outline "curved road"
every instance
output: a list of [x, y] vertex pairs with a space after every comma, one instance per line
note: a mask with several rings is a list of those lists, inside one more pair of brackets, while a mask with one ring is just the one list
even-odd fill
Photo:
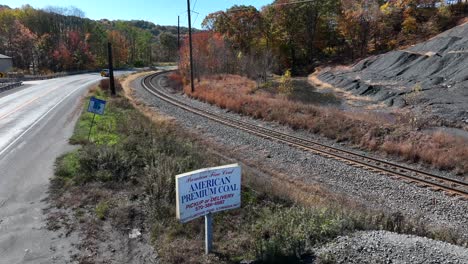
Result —
[[53, 165], [56, 157], [73, 148], [68, 143], [68, 139], [72, 134], [74, 126], [80, 113], [80, 102], [89, 86], [101, 79], [98, 73], [71, 76], [49, 80], [25, 82], [23, 86], [0, 94], [0, 264], [29, 263], [64, 263], [68, 261], [71, 239], [58, 238], [58, 234], [47, 230], [45, 226], [45, 217], [42, 211], [48, 205], [43, 201], [47, 196], [49, 179], [53, 174]]

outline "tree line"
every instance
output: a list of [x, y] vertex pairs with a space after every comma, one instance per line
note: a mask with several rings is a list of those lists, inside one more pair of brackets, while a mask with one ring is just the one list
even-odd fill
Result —
[[[16, 71], [22, 71], [35, 74], [40, 73], [94, 69], [106, 67], [107, 63], [107, 43], [111, 42], [113, 46], [114, 63], [115, 67], [148, 66], [157, 61], [174, 61], [178, 58], [177, 49], [177, 26], [162, 26], [146, 21], [113, 21], [105, 20], [95, 21], [84, 17], [84, 13], [76, 8], [48, 7], [44, 9], [35, 9], [27, 5], [13, 10], [7, 6], [0, 6], [0, 53], [12, 57], [14, 65]], [[181, 28], [182, 34], [188, 33], [187, 28]]]
[[[267, 71], [282, 73], [289, 69], [295, 74], [308, 74], [318, 65], [325, 63], [350, 62], [368, 55], [381, 53], [397, 48], [407, 46], [428, 38], [454, 26], [462, 18], [468, 15], [468, 1], [412, 0], [313, 0], [306, 1], [289, 0], [277, 0], [259, 10], [252, 6], [235, 5], [225, 11], [220, 11], [207, 15], [202, 24], [206, 32], [194, 34], [195, 73], [197, 77], [204, 74], [223, 73], [236, 73], [258, 78], [264, 78]], [[188, 76], [187, 42], [181, 49], [180, 69]]]

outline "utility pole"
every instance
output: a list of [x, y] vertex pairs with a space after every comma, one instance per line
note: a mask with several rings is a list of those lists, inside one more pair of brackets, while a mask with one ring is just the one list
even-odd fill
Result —
[[112, 49], [112, 45], [109, 41], [108, 43], [108, 66], [110, 83], [111, 95], [114, 96], [116, 95], [115, 85], [114, 82], [113, 63]]
[[177, 36], [178, 50], [180, 50], [180, 16], [178, 16], [178, 25], [177, 32]]
[[152, 48], [151, 43], [150, 41], [149, 48], [149, 63], [150, 67], [154, 66], [152, 64]]
[[191, 92], [193, 93], [195, 89], [194, 88], [194, 83], [193, 64], [192, 45], [191, 22], [191, 17], [190, 4], [190, 0], [187, 0], [188, 17], [189, 35], [189, 49], [190, 63], [191, 87]]

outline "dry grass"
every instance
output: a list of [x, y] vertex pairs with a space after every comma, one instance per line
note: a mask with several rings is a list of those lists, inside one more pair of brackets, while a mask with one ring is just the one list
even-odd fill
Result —
[[283, 125], [287, 125], [295, 129], [305, 129], [339, 142], [346, 142], [366, 150], [381, 151], [387, 154], [394, 155], [411, 162], [422, 162], [431, 165], [436, 168], [446, 170], [454, 170], [459, 174], [468, 174], [468, 142], [461, 138], [457, 138], [448, 134], [440, 132], [433, 134], [426, 134], [413, 130], [411, 124], [402, 119], [395, 123], [384, 115], [365, 112], [345, 112], [337, 109], [317, 106], [291, 101], [284, 97], [260, 91], [255, 91], [256, 83], [244, 77], [232, 75], [217, 75], [202, 79], [194, 93], [190, 93], [185, 86], [185, 92], [195, 98], [241, 114], [268, 121], [276, 121]]
[[156, 73], [155, 71], [150, 71], [152, 72], [148, 72], [136, 73], [131, 75], [125, 78], [122, 82], [122, 86], [124, 95], [129, 101], [132, 105], [135, 108], [145, 115], [148, 118], [152, 121], [159, 124], [159, 123], [166, 124], [170, 123], [174, 120], [168, 116], [164, 116], [154, 111], [137, 99], [134, 94], [131, 84], [132, 82], [141, 77]]
[[[101, 79], [99, 86], [100, 86], [101, 90], [106, 91], [110, 90], [110, 82], [109, 78], [103, 78], [105, 79]], [[123, 89], [121, 84], [119, 80], [120, 79], [115, 78], [114, 81], [115, 88], [117, 93], [121, 92]]]

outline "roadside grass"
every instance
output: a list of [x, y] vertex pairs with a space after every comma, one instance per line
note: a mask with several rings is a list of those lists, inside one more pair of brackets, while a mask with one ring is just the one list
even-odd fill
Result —
[[[185, 85], [185, 91], [189, 96], [214, 105], [242, 114], [269, 121], [276, 121], [283, 125], [287, 125], [294, 129], [304, 129], [321, 135], [338, 142], [347, 142], [353, 145], [366, 150], [377, 151], [396, 156], [404, 160], [417, 163], [421, 162], [443, 170], [451, 170], [460, 175], [466, 175], [468, 171], [468, 140], [443, 133], [428, 134], [418, 131], [424, 128], [424, 122], [399, 116], [393, 121], [389, 121], [384, 117], [369, 113], [346, 112], [333, 108], [303, 103], [298, 100], [290, 99], [279, 92], [272, 92], [271, 89], [280, 89], [273, 86], [266, 89], [257, 89], [255, 82], [243, 77], [232, 75], [216, 75], [203, 78], [197, 85], [197, 89], [192, 94]], [[170, 78], [177, 80], [173, 73]]]
[[[430, 237], [458, 243], [457, 235], [447, 230], [429, 230], [423, 222], [416, 219], [407, 219], [400, 214], [388, 214], [356, 206], [317, 189], [289, 181], [266, 179], [245, 167], [243, 177], [242, 208], [214, 215], [214, 255], [203, 256], [204, 241], [203, 218], [184, 224], [179, 223], [175, 216], [175, 175], [195, 169], [223, 164], [229, 162], [197, 143], [197, 139], [180, 131], [176, 125], [169, 122], [152, 121], [136, 110], [124, 97], [110, 97], [98, 88], [93, 95], [108, 100], [105, 116], [96, 119], [97, 125], [89, 142], [87, 138], [87, 127], [92, 117], [84, 111], [73, 134], [73, 142], [82, 144], [81, 148], [57, 159], [55, 176], [51, 183], [51, 195], [57, 207], [74, 209], [76, 219], [83, 227], [77, 228], [92, 238], [91, 242], [93, 248], [101, 223], [109, 223], [120, 232], [127, 232], [136, 226], [149, 234], [162, 263], [237, 263], [243, 260], [255, 260], [259, 263], [298, 263], [313, 256], [313, 247], [330, 241], [338, 236], [358, 230], [381, 229]], [[83, 260], [92, 261], [87, 255]]]

